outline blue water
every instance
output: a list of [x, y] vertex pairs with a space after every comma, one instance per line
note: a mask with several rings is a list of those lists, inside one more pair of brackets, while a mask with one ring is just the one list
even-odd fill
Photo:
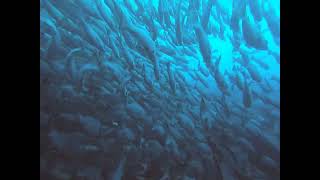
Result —
[[110, 0], [40, 0], [40, 179], [192, 179], [280, 179], [280, 0]]

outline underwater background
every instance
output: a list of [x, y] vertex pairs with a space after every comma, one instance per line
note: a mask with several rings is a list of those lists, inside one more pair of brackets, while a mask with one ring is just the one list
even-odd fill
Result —
[[119, 180], [230, 180], [269, 180], [280, 179], [280, 0], [40, 0], [40, 178], [44, 180], [52, 179]]

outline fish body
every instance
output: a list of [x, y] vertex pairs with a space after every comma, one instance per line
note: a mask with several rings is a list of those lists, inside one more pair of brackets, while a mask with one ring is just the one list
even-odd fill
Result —
[[81, 20], [82, 24], [91, 43], [97, 47], [95, 48], [99, 48], [99, 50], [104, 51], [105, 49], [104, 43], [103, 42], [96, 32], [87, 24], [83, 18]]
[[257, 81], [255, 82], [260, 82], [262, 81], [262, 77], [258, 70], [257, 66], [251, 63], [249, 63], [249, 66], [248, 64], [247, 69], [249, 73], [253, 80]]
[[203, 14], [201, 18], [201, 24], [204, 30], [207, 30], [207, 26], [209, 21], [210, 15], [211, 10], [214, 2], [216, 0], [208, 0], [206, 8], [202, 8], [205, 10], [203, 10]]
[[44, 2], [44, 6], [46, 6], [51, 16], [53, 16], [56, 21], [59, 21], [64, 18], [64, 15], [48, 0], [47, 0], [42, 1]]
[[214, 77], [216, 81], [217, 85], [219, 89], [223, 94], [230, 95], [230, 93], [228, 91], [228, 85], [224, 78], [224, 77], [219, 70], [219, 66], [221, 59], [221, 54], [216, 61], [214, 69]]
[[210, 69], [212, 64], [211, 65], [211, 60], [212, 56], [211, 53], [211, 49], [209, 41], [207, 36], [202, 27], [202, 26], [197, 25], [199, 26], [195, 26], [195, 31], [198, 41], [200, 50], [203, 60], [208, 68], [209, 69]]
[[198, 70], [206, 77], [210, 76], [209, 75], [209, 73], [207, 69], [203, 67], [200, 63], [200, 59], [198, 65]]
[[123, 157], [120, 161], [115, 171], [114, 172], [111, 177], [111, 180], [122, 180], [122, 176], [124, 175], [124, 168], [127, 160], [126, 157]]
[[204, 79], [206, 78], [202, 76], [201, 73], [197, 72], [194, 73], [197, 75], [197, 79], [200, 80], [201, 83], [207, 88], [209, 88], [209, 85], [206, 79]]
[[207, 106], [205, 101], [203, 97], [201, 98], [200, 107], [200, 113], [199, 111], [200, 115], [200, 119], [202, 120], [203, 119], [203, 115], [207, 110]]
[[252, 13], [252, 14], [257, 21], [261, 21], [263, 17], [263, 16], [262, 12], [263, 14], [262, 6], [263, 8], [262, 1], [263, 0], [250, 0], [248, 1], [250, 9]]
[[143, 74], [144, 82], [147, 87], [149, 90], [149, 91], [153, 92], [154, 88], [153, 90], [154, 86], [153, 88], [153, 83], [147, 76], [146, 68], [144, 64], [143, 65]]
[[247, 80], [245, 78], [245, 82], [243, 92], [243, 103], [244, 107], [249, 108], [251, 107], [252, 103], [252, 97], [251, 92], [248, 86]]
[[176, 32], [176, 37], [178, 45], [182, 45], [182, 41], [181, 22], [180, 15], [181, 3], [182, 1], [180, 0], [178, 7], [178, 8], [176, 16], [175, 24]]
[[135, 67], [135, 61], [132, 55], [130, 50], [128, 50], [128, 47], [125, 47], [123, 48], [124, 56], [128, 64], [130, 69], [134, 69]]
[[171, 68], [171, 64], [170, 61], [167, 65], [167, 70], [169, 79], [169, 83], [172, 90], [175, 95], [176, 92], [176, 86], [173, 72]]
[[249, 18], [248, 13], [242, 21], [242, 31], [245, 42], [250, 46], [260, 50], [267, 50], [268, 48], [268, 42], [263, 38], [262, 34], [258, 29], [252, 20]]

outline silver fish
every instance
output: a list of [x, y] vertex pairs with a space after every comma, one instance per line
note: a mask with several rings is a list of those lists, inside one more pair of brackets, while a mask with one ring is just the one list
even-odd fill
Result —
[[169, 83], [172, 90], [175, 95], [176, 93], [176, 85], [174, 76], [173, 72], [171, 68], [171, 64], [170, 61], [167, 65], [167, 70], [169, 79]]

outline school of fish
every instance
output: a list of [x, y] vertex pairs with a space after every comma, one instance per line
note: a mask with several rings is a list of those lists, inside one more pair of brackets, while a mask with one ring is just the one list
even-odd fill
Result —
[[75, 0], [40, 0], [40, 179], [136, 180], [241, 180], [258, 179], [269, 180], [280, 179], [280, 33], [279, 0]]

